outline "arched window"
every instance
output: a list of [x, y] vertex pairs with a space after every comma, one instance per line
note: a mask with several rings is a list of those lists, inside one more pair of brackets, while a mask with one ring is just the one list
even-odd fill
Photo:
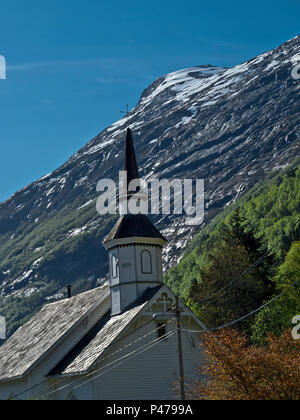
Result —
[[150, 251], [146, 250], [145, 250], [141, 252], [141, 265], [142, 273], [145, 274], [152, 274], [152, 260]]
[[118, 276], [118, 260], [116, 254], [112, 254], [111, 259], [111, 272], [112, 278], [117, 278]]

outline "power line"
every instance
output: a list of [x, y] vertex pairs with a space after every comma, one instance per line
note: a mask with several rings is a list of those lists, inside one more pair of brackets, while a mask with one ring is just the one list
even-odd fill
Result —
[[[132, 341], [128, 344], [127, 345], [122, 347], [116, 351], [101, 359], [102, 362], [107, 359], [111, 357], [134, 344], [135, 344], [158, 330], [164, 327], [165, 326], [161, 326], [154, 329], [149, 332], [136, 340]], [[42, 385], [48, 382], [48, 378], [43, 381], [37, 384], [14, 396], [15, 399]], [[143, 324], [137, 329], [116, 341], [113, 343], [115, 344], [124, 339], [143, 328], [155, 320], [152, 317], [151, 320]], [[173, 320], [173, 319], [172, 319], [167, 322], [163, 325], [167, 325], [175, 320]], [[62, 379], [56, 382], [56, 384], [63, 382], [66, 379]], [[109, 347], [110, 346], [108, 346], [104, 351]]]
[[[99, 372], [108, 367], [113, 366], [109, 370], [102, 372], [99, 375], [95, 376], [87, 381], [81, 383], [76, 387], [72, 387], [71, 391], [76, 389], [86, 384], [102, 375], [107, 373], [111, 370], [119, 366], [137, 356], [143, 353], [156, 345], [161, 342], [161, 337], [151, 341], [137, 349], [125, 355], [90, 373], [83, 376], [83, 378], [77, 379], [73, 381], [73, 384], [80, 381], [85, 378], [95, 375], [95, 373]], [[64, 389], [68, 387], [72, 386], [72, 382], [61, 387], [47, 393], [40, 397], [39, 399], [43, 399], [54, 393]], [[176, 333], [175, 331], [171, 331], [165, 335], [164, 338], [168, 338]], [[114, 364], [122, 360], [124, 361], [116, 365]], [[132, 357], [128, 359], [129, 356], [133, 356]]]
[[[284, 291], [278, 295], [272, 298], [272, 299], [255, 310], [251, 312], [246, 315], [241, 317], [221, 326], [212, 328], [211, 327], [209, 332], [213, 332], [226, 328], [235, 324], [255, 314], [261, 310], [268, 306], [276, 300], [278, 299], [299, 282], [300, 282], [300, 279], [294, 282]], [[192, 333], [197, 333], [201, 334], [203, 333], [207, 333], [207, 331], [199, 331], [193, 330], [185, 329], [182, 331], [186, 331]]]
[[139, 327], [126, 335], [115, 342], [115, 343], [119, 342], [119, 341], [124, 339], [137, 332], [154, 321], [154, 320], [152, 317], [150, 320], [143, 324]]
[[[120, 366], [128, 361], [150, 349], [154, 347], [161, 342], [161, 338], [158, 338], [152, 342], [154, 344], [152, 344], [131, 357], [122, 362], [117, 365], [112, 367], [108, 370], [104, 372], [101, 373], [95, 377], [94, 377], [82, 384], [81, 384], [74, 388], [72, 388], [72, 391], [77, 389], [83, 385], [90, 382], [92, 380], [96, 379], [101, 376], [107, 373], [115, 368]], [[169, 338], [175, 334], [175, 331], [171, 331], [171, 332], [165, 335], [164, 338]]]
[[[156, 345], [161, 342], [161, 338], [158, 338], [146, 344], [138, 349], [131, 352], [91, 373], [73, 382], [76, 382], [93, 375], [98, 372], [110, 366], [111, 368], [90, 379], [72, 388], [71, 391], [75, 390], [82, 386], [99, 377], [107, 373], [113, 369], [120, 366], [129, 360], [143, 353]], [[288, 289], [276, 296], [266, 303], [255, 310], [242, 317], [241, 317], [221, 326], [209, 329], [213, 332], [226, 328], [235, 324], [255, 314], [261, 310], [268, 306], [276, 300], [280, 298], [284, 293], [298, 283], [300, 279], [298, 281], [294, 282], [290, 285]], [[52, 391], [42, 396], [40, 399], [43, 399], [52, 394], [73, 385], [72, 384], [67, 384], [60, 388]], [[187, 329], [183, 329], [183, 331], [194, 333], [207, 333], [207, 331], [196, 331]], [[163, 337], [166, 338], [170, 337], [175, 334], [175, 331], [171, 331]], [[120, 361], [123, 360], [120, 364], [115, 365], [115, 363]], [[140, 340], [149, 334], [148, 334], [136, 341]], [[172, 322], [171, 319], [168, 323]], [[133, 356], [131, 357], [128, 359], [129, 356]]]
[[[110, 366], [112, 366], [110, 369], [96, 376], [85, 382], [80, 384], [76, 387], [70, 390], [74, 390], [99, 377], [100, 376], [121, 365], [127, 361], [153, 347], [161, 341], [161, 337], [151, 341], [137, 349], [132, 352], [128, 353], [120, 358], [111, 362], [97, 370], [85, 375], [81, 378], [74, 381], [74, 383], [93, 375], [98, 372]], [[219, 327], [211, 328], [209, 332], [214, 332], [225, 328], [233, 325], [255, 314], [269, 305], [278, 299], [290, 289], [296, 285], [300, 280], [294, 282], [284, 291], [278, 295], [273, 298], [269, 301], [255, 310], [242, 317], [241, 317]], [[102, 361], [114, 355], [127, 348], [153, 333], [156, 329], [148, 333], [138, 339], [131, 342], [117, 351], [105, 357]], [[67, 384], [60, 388], [54, 390], [42, 396], [41, 399], [45, 398], [50, 395], [72, 385], [73, 384]], [[36, 387], [48, 382], [48, 379], [40, 383], [15, 396], [17, 398], [22, 395], [28, 392]], [[193, 333], [204, 334], [208, 331], [202, 331], [186, 329], [182, 329], [182, 331]], [[164, 338], [168, 338], [175, 334], [175, 331], [171, 331], [165, 335]], [[117, 362], [123, 360], [123, 359], [127, 359], [117, 365], [113, 365]], [[166, 325], [174, 321], [172, 319], [163, 325]], [[143, 327], [149, 324], [149, 322], [147, 322], [140, 327]], [[63, 379], [58, 382], [65, 381]], [[124, 337], [124, 338], [130, 335], [130, 334]], [[128, 359], [129, 356], [133, 356]]]
[[218, 330], [226, 328], [235, 324], [251, 316], [268, 306], [273, 302], [278, 299], [282, 296], [282, 292], [281, 294], [273, 298], [268, 302], [257, 309], [242, 317], [240, 317], [240, 318], [223, 325], [219, 327], [212, 329], [213, 332]]
[[[82, 379], [89, 377], [102, 370], [109, 366], [113, 365], [117, 362], [125, 358], [125, 359], [129, 356], [135, 353], [157, 340], [157, 339], [149, 342], [143, 346], [142, 346], [138, 349], [126, 354], [118, 359], [117, 359], [98, 369], [88, 374], [83, 375], [83, 377], [75, 380], [72, 382], [65, 385], [60, 388], [56, 388], [56, 389], [48, 393], [43, 395], [41, 398], [42, 399], [54, 393], [66, 388], [73, 385], [72, 384], [72, 383], [76, 383], [82, 381]], [[82, 387], [83, 383], [79, 385]], [[93, 377], [91, 380], [94, 379]]]
[[[255, 268], [266, 258], [281, 241], [284, 237], [284, 235], [282, 235], [269, 250], [268, 250], [256, 261], [242, 273], [235, 279], [233, 281], [226, 285], [218, 291], [214, 293], [210, 296], [200, 301], [195, 303], [199, 304], [205, 303], [213, 299], [209, 304], [209, 306], [227, 294], [228, 291], [230, 290], [241, 280]], [[290, 233], [291, 235], [295, 230], [297, 225], [300, 221], [300, 217], [294, 225]], [[220, 296], [219, 293], [223, 293]]]
[[[210, 300], [212, 298], [217, 295], [224, 290], [226, 292], [219, 296], [210, 303], [211, 304], [222, 297], [227, 294], [228, 290], [225, 289], [230, 289], [243, 277], [254, 269], [261, 261], [265, 259], [278, 244], [282, 240], [283, 235], [268, 251], [253, 264], [243, 273], [234, 280], [219, 291], [197, 303], [200, 304]], [[229, 323], [222, 326], [215, 328], [209, 330], [211, 331], [216, 331], [220, 329], [225, 328], [243, 320], [256, 313], [276, 300], [283, 295], [284, 292], [279, 295], [275, 297], [268, 302], [257, 309], [246, 315]], [[156, 329], [132, 342], [101, 360], [103, 361], [133, 344], [141, 340], [156, 330]], [[21, 393], [17, 394], [14, 398], [17, 398], [22, 395], [32, 390], [41, 385], [45, 384], [49, 380], [47, 379], [29, 388]], [[153, 318], [135, 330], [115, 342], [116, 343], [126, 338], [132, 334], [135, 333], [149, 324], [155, 320]], [[203, 333], [203, 331], [195, 331], [184, 329], [183, 331], [195, 333]], [[300, 217], [296, 222], [291, 232], [292, 233], [300, 221]], [[173, 321], [171, 320], [165, 324], [165, 325]], [[125, 357], [131, 354], [130, 352], [128, 355], [124, 356]], [[63, 379], [58, 382], [61, 382], [65, 379]], [[108, 363], [105, 367], [110, 365]], [[91, 373], [94, 374], [95, 372]]]
[[229, 326], [231, 326], [238, 322], [247, 318], [251, 316], [268, 306], [283, 295], [289, 290], [296, 285], [300, 280], [299, 278], [298, 280], [292, 283], [288, 288], [278, 295], [273, 298], [269, 301], [257, 309], [242, 317], [227, 324], [216, 328], [211, 331], [214, 331], [225, 328]]
[[[98, 375], [82, 383], [77, 386], [72, 388], [71, 391], [75, 390], [82, 386], [99, 377], [107, 373], [111, 370], [121, 365], [151, 348], [158, 344], [161, 340], [161, 338], [157, 338], [157, 339], [150, 342], [136, 350], [124, 356], [85, 376], [88, 377], [112, 365], [112, 367], [106, 371], [102, 372]], [[255, 314], [261, 310], [268, 306], [276, 300], [280, 298], [288, 290], [295, 286], [300, 280], [299, 278], [297, 281], [292, 283], [287, 289], [278, 295], [273, 298], [269, 301], [255, 310], [242, 317], [221, 326], [210, 329], [213, 332], [226, 328], [235, 324]], [[68, 384], [62, 387], [44, 395], [41, 399], [42, 399], [73, 384]], [[194, 333], [207, 333], [207, 331], [195, 331], [184, 329], [183, 331]], [[171, 331], [163, 337], [167, 338], [175, 334], [175, 331]], [[113, 364], [125, 358], [125, 360], [120, 363], [116, 365]], [[128, 359], [126, 359], [129, 356], [133, 356]]]
[[31, 391], [39, 386], [40, 386], [48, 382], [48, 379], [45, 379], [45, 380], [37, 384], [36, 384], [22, 392], [14, 396], [13, 397], [14, 400], [18, 399], [21, 396]]

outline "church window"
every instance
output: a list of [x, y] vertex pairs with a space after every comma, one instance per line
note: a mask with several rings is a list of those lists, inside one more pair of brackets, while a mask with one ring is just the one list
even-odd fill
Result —
[[112, 278], [117, 278], [118, 276], [118, 260], [116, 254], [112, 254], [111, 261], [111, 270]]
[[142, 273], [145, 274], [152, 274], [152, 260], [150, 251], [146, 250], [143, 250], [141, 254], [141, 263]]

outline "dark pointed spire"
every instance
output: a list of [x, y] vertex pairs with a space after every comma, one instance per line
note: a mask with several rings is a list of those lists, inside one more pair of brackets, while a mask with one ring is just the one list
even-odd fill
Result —
[[[160, 233], [145, 214], [126, 214], [121, 216], [109, 235], [104, 239], [104, 244], [109, 244], [109, 242], [116, 240], [125, 239], [132, 240], [132, 238], [149, 238], [158, 241], [158, 246], [163, 246], [167, 241]], [[125, 160], [124, 171], [127, 171], [127, 176], [128, 180], [127, 189], [129, 184], [132, 180], [139, 179], [139, 173], [138, 168], [131, 130], [128, 128], [126, 137]], [[122, 199], [126, 197], [127, 199], [132, 198], [133, 194], [140, 192], [142, 196], [147, 196], [145, 192], [142, 192], [141, 185], [134, 191], [127, 191], [126, 196], [124, 197], [124, 192], [120, 191], [120, 196]], [[142, 243], [139, 240], [138, 243]]]
[[139, 174], [137, 162], [133, 142], [132, 133], [129, 127], [127, 130], [126, 142], [125, 153], [125, 162], [124, 169], [127, 173], [127, 188], [131, 181], [135, 179], [139, 179]]

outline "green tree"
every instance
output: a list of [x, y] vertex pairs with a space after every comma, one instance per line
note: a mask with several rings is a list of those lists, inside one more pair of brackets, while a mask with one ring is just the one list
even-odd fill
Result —
[[[193, 283], [194, 300], [203, 301], [201, 308], [201, 318], [209, 327], [220, 326], [253, 310], [272, 294], [274, 290], [273, 284], [270, 280], [272, 268], [272, 262], [271, 258], [267, 258], [259, 265], [234, 284], [231, 283], [250, 267], [256, 261], [266, 253], [262, 246], [262, 240], [255, 238], [254, 232], [247, 228], [246, 220], [242, 218], [238, 210], [236, 210], [222, 229], [223, 235], [223, 239], [219, 247], [212, 252], [209, 257], [209, 264], [201, 270], [201, 282], [197, 287]], [[248, 331], [248, 323], [242, 323], [242, 329]], [[214, 296], [206, 302], [204, 301], [211, 296]], [[218, 292], [224, 289], [224, 292]]]
[[256, 317], [252, 329], [252, 342], [258, 345], [261, 345], [265, 343], [268, 333], [272, 333], [278, 336], [286, 329], [291, 327], [292, 318], [296, 315], [300, 315], [300, 242], [294, 242], [283, 263], [279, 268], [277, 276], [275, 278], [277, 289], [275, 294], [283, 293], [280, 298], [260, 312]]

